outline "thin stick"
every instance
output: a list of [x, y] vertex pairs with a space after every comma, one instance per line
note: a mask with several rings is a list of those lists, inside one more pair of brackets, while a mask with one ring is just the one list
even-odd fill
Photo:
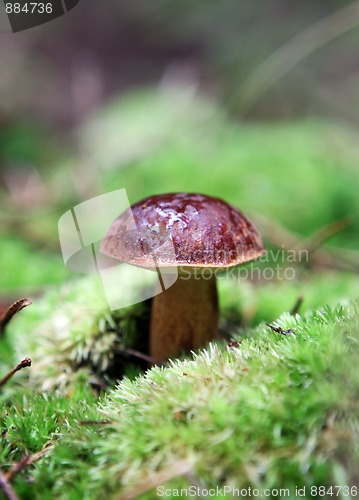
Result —
[[303, 302], [304, 298], [303, 296], [299, 296], [295, 304], [290, 312], [290, 315], [294, 316], [294, 315], [298, 314], [300, 308]]
[[162, 362], [161, 362], [139, 351], [129, 348], [124, 348], [120, 350], [120, 352], [143, 360], [147, 362], [156, 365], [160, 365], [164, 363]]
[[1, 335], [4, 331], [6, 326], [15, 314], [17, 313], [24, 308], [32, 304], [31, 300], [30, 300], [26, 298], [23, 298], [18, 300], [8, 307], [5, 311], [5, 312], [0, 315], [0, 333]]
[[8, 482], [3, 472], [0, 469], [0, 490], [2, 490], [8, 500], [18, 500], [18, 497], [12, 487]]
[[31, 365], [31, 360], [30, 358], [26, 358], [23, 360], [14, 368], [2, 379], [0, 381], [0, 387], [1, 387], [18, 371], [26, 367], [30, 367]]
[[295, 335], [295, 333], [292, 329], [284, 330], [280, 327], [277, 327], [268, 323], [265, 324], [273, 331], [277, 333], [279, 333], [285, 336], [289, 335], [290, 334]]
[[[272, 221], [261, 215], [254, 216], [258, 222], [258, 226], [262, 228], [262, 232], [269, 241], [275, 246], [284, 250], [292, 249], [298, 253], [298, 262], [300, 262], [300, 258], [303, 247], [303, 241], [306, 241], [310, 247], [311, 236], [305, 240], [301, 239], [297, 234], [293, 233], [279, 224]], [[359, 273], [359, 265], [355, 262], [359, 256], [359, 252], [351, 251], [346, 249], [334, 248], [327, 250], [318, 249], [313, 253], [307, 252], [310, 257], [310, 263], [319, 266], [339, 270]], [[336, 225], [337, 231], [343, 229], [343, 224], [339, 229], [339, 220], [319, 230], [313, 237], [318, 243], [318, 234], [321, 233], [322, 235], [326, 232], [328, 227]], [[326, 238], [322, 239], [322, 243], [329, 237], [327, 232]], [[335, 233], [332, 230], [330, 237]]]
[[343, 230], [352, 224], [353, 220], [348, 216], [335, 221], [323, 227], [303, 241], [298, 243], [294, 249], [307, 249], [308, 253], [312, 253], [316, 251], [326, 241], [336, 234]]
[[279, 248], [287, 249], [296, 247], [296, 246], [300, 240], [300, 235], [291, 231], [279, 223], [259, 213], [251, 214], [254, 221], [261, 231], [270, 242], [274, 245]]
[[32, 455], [25, 455], [21, 458], [19, 462], [15, 463], [4, 476], [6, 481], [10, 482], [16, 474], [22, 471], [28, 466], [41, 459], [53, 447], [53, 443], [48, 443], [45, 447], [38, 452]]
[[26, 468], [29, 464], [29, 463], [31, 456], [26, 454], [20, 460], [20, 461], [12, 465], [8, 472], [5, 475], [5, 479], [9, 482], [11, 482], [14, 476], [21, 471]]
[[240, 95], [239, 111], [243, 117], [251, 108], [266, 91], [270, 87], [278, 81], [295, 66], [313, 52], [324, 46], [336, 38], [356, 27], [359, 23], [359, 2], [357, 1], [339, 9], [318, 21], [290, 39], [277, 49], [258, 66], [234, 95], [233, 99]]
[[100, 421], [92, 420], [79, 420], [78, 423], [79, 425], [84, 426], [102, 426], [109, 425], [113, 422], [110, 420], [104, 420]]
[[180, 460], [167, 468], [157, 472], [155, 472], [147, 479], [142, 482], [140, 482], [134, 487], [114, 497], [114, 500], [133, 500], [137, 498], [142, 494], [147, 492], [152, 489], [155, 488], [164, 483], [180, 476], [184, 476], [190, 472], [192, 468], [192, 464], [184, 460]]

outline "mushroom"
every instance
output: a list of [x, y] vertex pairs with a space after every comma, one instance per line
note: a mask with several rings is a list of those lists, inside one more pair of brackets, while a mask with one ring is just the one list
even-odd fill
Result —
[[[150, 329], [150, 355], [156, 360], [165, 360], [182, 352], [202, 347], [209, 341], [218, 338], [218, 300], [216, 282], [216, 271], [239, 265], [260, 257], [264, 252], [262, 240], [256, 228], [239, 210], [221, 199], [200, 194], [172, 193], [152, 196], [140, 201], [124, 212], [113, 222], [101, 244], [101, 251], [108, 256], [133, 265], [154, 270], [161, 273], [178, 272], [178, 276], [173, 285], [153, 298]], [[134, 221], [138, 230], [132, 230]]]

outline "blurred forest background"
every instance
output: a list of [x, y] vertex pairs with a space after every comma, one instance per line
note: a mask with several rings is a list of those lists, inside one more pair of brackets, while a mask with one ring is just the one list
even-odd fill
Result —
[[[33, 304], [15, 316], [0, 339], [0, 372], [4, 375], [24, 357], [24, 367], [2, 391], [0, 476], [3, 489], [7, 476], [21, 498], [112, 498], [119, 488], [147, 484], [146, 489], [174, 476], [174, 484], [214, 486], [220, 483], [256, 487], [309, 486], [329, 484], [358, 484], [358, 323], [357, 306], [348, 302], [358, 298], [359, 246], [359, 1], [337, 0], [155, 0], [81, 0], [68, 14], [40, 27], [12, 35], [3, 5], [0, 1], [0, 332], [4, 324], [2, 312], [14, 301], [27, 296]], [[100, 301], [91, 276], [80, 276], [65, 267], [59, 243], [58, 218], [81, 202], [124, 187], [131, 203], [156, 193], [183, 191], [218, 196], [238, 207], [258, 226], [268, 251], [268, 260], [239, 269], [261, 270], [251, 279], [218, 279], [221, 310], [220, 333], [227, 339], [193, 357], [149, 370], [133, 382], [125, 378], [100, 407], [97, 398], [123, 374], [133, 380], [143, 368], [129, 360], [127, 346], [143, 352], [149, 323], [149, 302], [109, 312], [104, 298]], [[119, 293], [127, 297], [133, 283], [120, 280]], [[189, 457], [188, 477], [177, 471]], [[303, 248], [308, 258], [299, 259]], [[274, 333], [266, 324], [276, 324]]]
[[251, 1], [221, 0], [131, 2], [83, 0], [68, 14], [48, 24], [28, 31], [11, 34], [5, 14], [1, 11], [0, 39], [0, 205], [1, 247], [0, 297], [3, 303], [71, 276], [63, 264], [58, 241], [57, 222], [60, 215], [81, 201], [118, 188], [126, 188], [131, 203], [153, 193], [176, 191], [197, 191], [222, 197], [249, 213], [263, 232], [268, 245], [289, 248], [321, 230], [323, 243], [332, 232], [333, 253], [321, 256], [320, 266], [350, 270], [340, 282], [353, 281], [352, 270], [357, 271], [359, 150], [357, 135], [359, 120], [359, 2], [325, 0], [290, 2], [283, 0]]

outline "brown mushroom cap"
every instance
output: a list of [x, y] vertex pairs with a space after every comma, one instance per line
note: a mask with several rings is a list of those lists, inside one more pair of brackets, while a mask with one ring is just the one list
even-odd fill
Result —
[[[220, 199], [199, 194], [174, 193], [149, 197], [137, 203], [127, 210], [114, 221], [101, 245], [101, 251], [111, 257], [136, 266], [172, 272], [174, 267], [179, 269], [178, 278], [169, 288], [154, 296], [152, 306], [150, 332], [150, 355], [156, 360], [164, 360], [185, 350], [195, 349], [218, 337], [218, 301], [215, 272], [208, 276], [196, 276], [195, 268], [222, 269], [250, 261], [262, 255], [264, 250], [261, 238], [255, 227], [239, 210]], [[181, 272], [181, 268], [186, 268], [190, 273]]]
[[[114, 221], [101, 245], [101, 251], [107, 255], [124, 262], [146, 268], [162, 267], [166, 268], [181, 267], [224, 268], [244, 263], [260, 257], [264, 252], [262, 240], [256, 228], [238, 209], [218, 198], [193, 193], [172, 193], [152, 196], [140, 201], [127, 210]], [[137, 228], [134, 228], [133, 220]]]

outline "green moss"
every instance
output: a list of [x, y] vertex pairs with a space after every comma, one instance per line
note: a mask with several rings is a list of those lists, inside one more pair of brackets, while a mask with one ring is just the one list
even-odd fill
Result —
[[[147, 348], [148, 336], [149, 305], [146, 301], [115, 311], [111, 312], [106, 302], [101, 284], [95, 276], [78, 279], [63, 285], [59, 288], [53, 288], [41, 299], [36, 301], [32, 306], [15, 317], [9, 326], [8, 335], [18, 359], [29, 355], [33, 362], [33, 367], [28, 373], [30, 384], [45, 391], [57, 390], [63, 392], [72, 390], [79, 378], [100, 385], [107, 384], [103, 376], [120, 377], [134, 368], [123, 350], [127, 348], [139, 349], [145, 352]], [[128, 294], [136, 285], [132, 282], [126, 290], [119, 287], [118, 293]]]
[[[134, 381], [124, 380], [102, 402], [97, 419], [110, 418], [112, 423], [95, 430], [72, 423], [68, 435], [64, 435], [47, 461], [53, 473], [51, 491], [60, 498], [97, 498], [143, 486], [154, 477], [173, 477], [165, 483], [167, 488], [188, 487], [194, 482], [205, 488], [228, 485], [240, 488], [288, 488], [292, 491], [297, 487], [335, 484], [339, 470], [345, 483], [350, 485], [358, 463], [355, 446], [358, 438], [358, 407], [356, 394], [359, 388], [359, 372], [355, 361], [358, 355], [358, 311], [353, 304], [332, 309], [327, 307], [302, 317], [284, 315], [275, 323], [285, 329], [292, 328], [296, 335], [282, 336], [261, 325], [248, 333], [238, 348], [213, 345], [190, 359], [174, 362], [163, 368], [154, 368]], [[188, 467], [187, 474], [176, 476], [176, 463], [181, 470], [184, 460]], [[153, 486], [143, 498], [156, 498]], [[40, 474], [44, 463], [35, 468], [35, 477]], [[88, 465], [79, 462], [86, 456]]]

